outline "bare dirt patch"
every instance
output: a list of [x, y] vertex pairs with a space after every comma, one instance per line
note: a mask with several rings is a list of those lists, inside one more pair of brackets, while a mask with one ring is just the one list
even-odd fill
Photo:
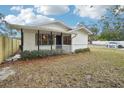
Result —
[[10, 76], [10, 75], [14, 75], [15, 73], [16, 72], [9, 67], [4, 67], [6, 68], [1, 68], [0, 71], [0, 82], [4, 80]]

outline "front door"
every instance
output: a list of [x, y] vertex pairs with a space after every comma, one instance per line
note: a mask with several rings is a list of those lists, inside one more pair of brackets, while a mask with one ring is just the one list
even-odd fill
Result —
[[61, 50], [62, 46], [62, 39], [61, 35], [56, 35], [56, 46], [57, 50], [59, 47]]

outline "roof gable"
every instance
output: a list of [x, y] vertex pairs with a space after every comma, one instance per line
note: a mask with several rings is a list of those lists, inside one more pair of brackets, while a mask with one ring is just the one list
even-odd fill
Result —
[[85, 32], [89, 35], [93, 34], [92, 33], [90, 30], [83, 26], [75, 28], [71, 31], [81, 31]]

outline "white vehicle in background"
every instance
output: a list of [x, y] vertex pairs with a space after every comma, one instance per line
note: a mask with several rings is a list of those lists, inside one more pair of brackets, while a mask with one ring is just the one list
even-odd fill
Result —
[[106, 45], [107, 48], [124, 48], [124, 46], [123, 45], [116, 42], [108, 42]]

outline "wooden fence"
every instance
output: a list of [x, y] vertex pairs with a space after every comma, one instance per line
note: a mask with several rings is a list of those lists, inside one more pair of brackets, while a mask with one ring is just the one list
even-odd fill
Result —
[[0, 63], [1, 63], [7, 58], [15, 53], [19, 50], [20, 40], [16, 39], [13, 39], [8, 37], [0, 36]]

